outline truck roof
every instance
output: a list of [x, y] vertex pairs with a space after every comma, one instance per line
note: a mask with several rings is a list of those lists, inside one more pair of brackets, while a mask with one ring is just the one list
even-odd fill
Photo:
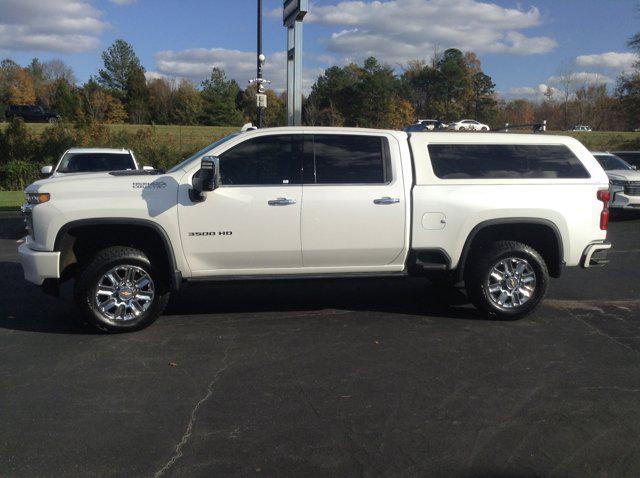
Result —
[[577, 140], [571, 136], [548, 134], [487, 133], [481, 132], [411, 132], [409, 137], [429, 142], [436, 142], [467, 143], [471, 144], [476, 143], [496, 143], [503, 144], [507, 143], [524, 144], [566, 144], [571, 142], [577, 142]]
[[493, 142], [501, 144], [507, 143], [526, 144], [565, 144], [578, 141], [571, 136], [550, 134], [530, 134], [497, 132], [493, 133], [477, 132], [415, 132], [407, 133], [397, 130], [348, 127], [302, 126], [283, 126], [257, 129], [244, 132], [241, 135], [252, 135], [270, 132], [295, 133], [309, 132], [332, 133], [362, 133], [377, 134], [384, 133], [398, 135], [407, 135], [414, 138], [429, 142], [476, 143], [489, 143]]

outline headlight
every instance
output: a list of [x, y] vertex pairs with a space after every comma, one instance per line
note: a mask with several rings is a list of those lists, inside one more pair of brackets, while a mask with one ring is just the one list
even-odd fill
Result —
[[50, 199], [50, 194], [48, 193], [25, 193], [25, 196], [27, 204], [34, 205], [41, 204], [49, 201]]
[[611, 185], [618, 186], [625, 186], [627, 182], [626, 180], [611, 179], [610, 182]]

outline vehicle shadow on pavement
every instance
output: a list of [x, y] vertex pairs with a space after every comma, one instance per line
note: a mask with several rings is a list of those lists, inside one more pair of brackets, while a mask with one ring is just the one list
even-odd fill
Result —
[[194, 283], [186, 285], [170, 303], [164, 315], [219, 314], [241, 314], [246, 313], [336, 310], [389, 313], [416, 316], [435, 316], [444, 318], [482, 320], [486, 319], [468, 304], [467, 296], [459, 289], [429, 284], [425, 279], [392, 279], [388, 279], [288, 280], [248, 282]]
[[[457, 289], [434, 286], [423, 279], [391, 279], [319, 280], [292, 280], [186, 284], [172, 299], [166, 311], [159, 320], [171, 320], [171, 316], [205, 315], [214, 320], [225, 314], [281, 313], [335, 310], [378, 313], [390, 313], [420, 317], [435, 317], [453, 319], [484, 320], [483, 316], [467, 305], [467, 299], [463, 292]], [[46, 295], [38, 287], [23, 280], [21, 266], [15, 262], [0, 262], [0, 268], [4, 273], [0, 285], [0, 328], [4, 329], [57, 334], [96, 334], [93, 328], [83, 320], [72, 301], [72, 282], [64, 283], [59, 298]], [[21, 284], [16, 288], [8, 284]]]
[[5, 329], [49, 333], [74, 334], [95, 334], [94, 329], [84, 322], [72, 304], [69, 283], [63, 289], [63, 295], [60, 299], [46, 295], [36, 286], [25, 281], [22, 277], [22, 269], [19, 263], [13, 262], [0, 262], [0, 269], [3, 273], [0, 282], [0, 328]]

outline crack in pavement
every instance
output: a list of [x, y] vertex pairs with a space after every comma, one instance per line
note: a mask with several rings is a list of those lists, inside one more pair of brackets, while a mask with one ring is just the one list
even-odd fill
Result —
[[154, 473], [154, 478], [158, 478], [162, 476], [183, 456], [182, 449], [188, 442], [192, 435], [193, 428], [197, 417], [197, 413], [199, 409], [213, 394], [213, 387], [224, 371], [226, 371], [231, 364], [228, 361], [229, 350], [233, 344], [233, 339], [232, 342], [226, 349], [222, 362], [223, 366], [217, 370], [208, 385], [206, 394], [197, 402], [191, 412], [189, 421], [184, 433], [175, 448], [173, 455], [165, 465]]
[[571, 309], [566, 309], [567, 313], [572, 317], [577, 320], [581, 322], [590, 329], [598, 335], [599, 335], [634, 353], [638, 354], [638, 351], [617, 339], [617, 338], [608, 334], [597, 327], [591, 324], [578, 315], [576, 315]]

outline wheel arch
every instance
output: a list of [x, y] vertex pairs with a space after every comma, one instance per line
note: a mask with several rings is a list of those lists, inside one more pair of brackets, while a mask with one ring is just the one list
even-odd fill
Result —
[[[473, 248], [492, 238], [503, 240], [518, 240], [535, 248], [540, 248], [539, 252], [546, 261], [551, 277], [560, 277], [564, 263], [564, 245], [562, 235], [557, 225], [551, 220], [540, 218], [533, 218], [519, 217], [513, 218], [490, 219], [477, 224], [470, 232], [464, 244], [455, 274], [457, 280], [461, 281], [464, 277], [464, 271]], [[525, 235], [533, 231], [552, 233], [549, 237], [539, 236], [532, 239]]]
[[[148, 237], [149, 243], [156, 241], [161, 245], [162, 251], [157, 251], [157, 247], [152, 251], [160, 252], [159, 256], [165, 263], [165, 268], [173, 290], [178, 290], [183, 277], [177, 267], [175, 253], [168, 234], [162, 226], [153, 221], [135, 218], [97, 218], [74, 220], [65, 224], [58, 230], [54, 244], [54, 251], [60, 252], [60, 270], [63, 278], [66, 270], [78, 260], [73, 249], [76, 237], [83, 234], [93, 237], [108, 226], [119, 228], [121, 233], [129, 229], [136, 232], [138, 242], [140, 242], [140, 234], [152, 234]], [[103, 238], [104, 244], [108, 244], [108, 239]], [[124, 236], [120, 235], [121, 240], [115, 242], [120, 242]]]

